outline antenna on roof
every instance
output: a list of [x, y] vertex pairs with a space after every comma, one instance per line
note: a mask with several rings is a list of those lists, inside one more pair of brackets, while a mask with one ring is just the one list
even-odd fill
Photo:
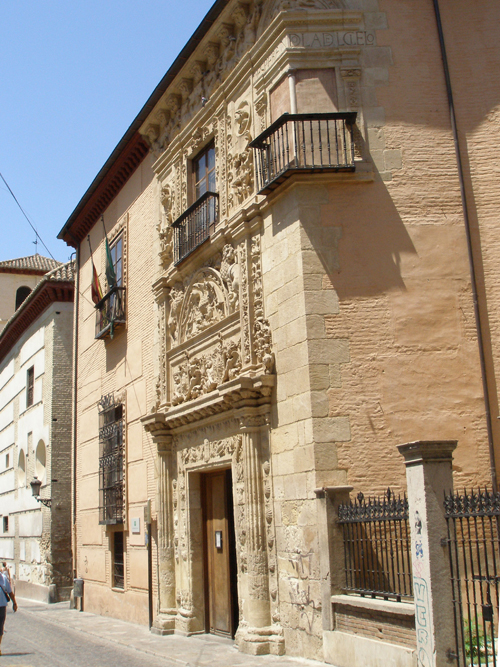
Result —
[[35, 241], [31, 242], [35, 245], [35, 254], [38, 255], [37, 244], [38, 246], [38, 239], [36, 236]]

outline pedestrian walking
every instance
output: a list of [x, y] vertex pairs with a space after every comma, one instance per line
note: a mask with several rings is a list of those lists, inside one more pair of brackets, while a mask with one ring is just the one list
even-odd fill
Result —
[[0, 568], [0, 572], [4, 574], [8, 579], [8, 580], [12, 587], [12, 581], [11, 577], [10, 570], [8, 567], [6, 562], [4, 560], [2, 563], [2, 567]]
[[8, 578], [3, 572], [0, 572], [0, 656], [1, 654], [1, 646], [8, 602], [12, 599], [13, 607], [13, 611], [16, 613], [18, 606]]

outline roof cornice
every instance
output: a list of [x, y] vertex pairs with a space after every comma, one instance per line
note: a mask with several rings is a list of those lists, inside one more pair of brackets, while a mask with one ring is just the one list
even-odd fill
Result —
[[74, 279], [69, 278], [73, 274], [74, 268], [64, 273], [61, 271], [71, 263], [55, 270], [45, 279], [39, 283], [9, 320], [0, 335], [0, 361], [1, 363], [28, 328], [53, 302], [74, 302]]
[[84, 195], [58, 235], [58, 238], [75, 248], [85, 237], [112, 200], [121, 189], [149, 152], [149, 147], [138, 131], [162, 96], [200, 43], [230, 0], [216, 0], [200, 24], [157, 86]]

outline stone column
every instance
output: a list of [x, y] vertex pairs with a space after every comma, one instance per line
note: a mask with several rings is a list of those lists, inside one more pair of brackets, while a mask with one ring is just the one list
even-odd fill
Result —
[[318, 506], [318, 524], [320, 567], [322, 586], [322, 619], [323, 631], [333, 631], [331, 596], [337, 594], [341, 594], [345, 585], [344, 564], [344, 550], [342, 529], [337, 522], [339, 505], [349, 503], [349, 495], [354, 487], [347, 486], [315, 488]]
[[263, 465], [261, 447], [261, 430], [267, 418], [259, 415], [240, 419], [240, 424], [242, 435], [242, 445], [245, 499], [246, 561], [246, 573], [240, 573], [241, 589], [243, 593], [240, 599], [242, 618], [237, 634], [236, 641], [240, 651], [255, 655], [271, 653], [282, 654], [284, 649], [281, 627], [277, 625], [272, 625], [270, 590], [269, 584], [268, 541], [266, 527], [266, 510], [263, 477]]
[[172, 634], [175, 630], [175, 621], [177, 613], [176, 602], [175, 562], [174, 545], [173, 510], [173, 494], [172, 483], [174, 472], [174, 457], [172, 437], [163, 421], [163, 415], [156, 413], [142, 420], [146, 430], [150, 432], [157, 447], [158, 457], [157, 502], [158, 543], [159, 569], [158, 573], [159, 585], [159, 610], [150, 632], [161, 635]]
[[447, 529], [444, 508], [444, 495], [453, 489], [452, 468], [452, 453], [458, 441], [419, 441], [397, 446], [405, 459], [408, 493], [414, 593], [418, 667], [449, 667], [454, 645], [454, 623], [450, 571], [446, 544]]

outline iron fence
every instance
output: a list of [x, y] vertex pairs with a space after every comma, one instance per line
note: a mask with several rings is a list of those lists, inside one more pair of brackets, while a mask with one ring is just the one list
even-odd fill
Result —
[[345, 574], [345, 592], [397, 600], [413, 597], [412, 582], [410, 532], [408, 520], [408, 503], [406, 495], [396, 497], [389, 488], [384, 496], [365, 499], [363, 494], [359, 493], [355, 501], [339, 506], [338, 519], [343, 531]]
[[178, 264], [192, 252], [209, 238], [211, 229], [214, 229], [218, 221], [219, 211], [219, 195], [209, 191], [205, 193], [172, 224], [174, 231], [174, 263]]
[[353, 136], [353, 129], [356, 118], [356, 112], [343, 113], [284, 114], [249, 145], [255, 149], [259, 194], [265, 194], [271, 191], [287, 178], [297, 171], [315, 172], [320, 171], [354, 171], [355, 144]]
[[499, 528], [500, 506], [500, 494], [486, 489], [446, 495], [444, 504], [448, 530], [447, 538], [452, 589], [455, 630], [456, 657], [459, 667], [495, 666], [498, 643], [499, 594], [500, 568], [500, 532]]

